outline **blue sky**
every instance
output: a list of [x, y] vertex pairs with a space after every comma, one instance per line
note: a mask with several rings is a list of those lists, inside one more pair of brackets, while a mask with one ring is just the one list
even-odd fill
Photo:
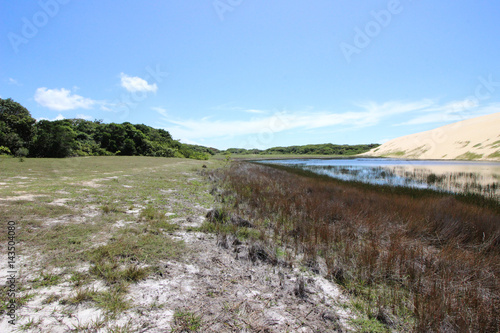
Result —
[[339, 144], [380, 143], [393, 138], [434, 128], [456, 121], [500, 111], [500, 46], [498, 35], [500, 28], [500, 2], [487, 0], [465, 1], [405, 0], [373, 1], [327, 0], [291, 1], [238, 0], [147, 1], [44, 0], [40, 1], [1, 1], [2, 22], [0, 28], [0, 97], [13, 99], [26, 107], [36, 119], [86, 118], [115, 122], [141, 123], [168, 130], [178, 140], [222, 149], [232, 147], [254, 148], [331, 142]]

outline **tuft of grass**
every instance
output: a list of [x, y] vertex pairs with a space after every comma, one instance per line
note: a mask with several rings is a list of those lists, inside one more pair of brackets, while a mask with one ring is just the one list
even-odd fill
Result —
[[90, 268], [89, 272], [94, 275], [98, 277], [103, 279], [106, 283], [111, 284], [127, 282], [137, 282], [142, 280], [146, 278], [149, 274], [149, 268], [142, 268], [135, 265], [129, 265], [125, 268], [121, 269], [117, 263], [113, 263], [105, 261], [99, 261]]
[[23, 331], [31, 331], [38, 327], [41, 323], [41, 319], [40, 319], [36, 321], [32, 318], [30, 318], [26, 323], [20, 326], [20, 330]]
[[260, 234], [261, 234], [259, 230], [243, 227], [241, 227], [237, 229], [236, 234], [237, 238], [242, 241], [247, 240], [252, 240], [256, 241], [256, 240], [260, 239]]
[[78, 288], [76, 291], [75, 295], [63, 301], [64, 304], [77, 305], [81, 304], [85, 302], [94, 301], [95, 298], [98, 292], [93, 289], [87, 288]]
[[106, 327], [106, 323], [108, 319], [99, 317], [94, 320], [92, 320], [89, 322], [85, 324], [73, 324], [71, 330], [69, 331], [74, 332], [97, 332]]
[[107, 203], [101, 206], [101, 209], [105, 214], [116, 213], [120, 212], [120, 210], [117, 203], [113, 202], [109, 203]]
[[60, 276], [50, 273], [42, 273], [39, 277], [32, 281], [33, 283], [33, 288], [49, 287], [52, 286], [59, 284], [60, 278]]
[[384, 325], [377, 320], [373, 318], [359, 318], [351, 320], [352, 324], [357, 328], [356, 332], [363, 333], [383, 333], [390, 332], [390, 330]]
[[78, 272], [74, 272], [69, 279], [70, 282], [76, 287], [80, 287], [84, 285], [89, 282], [90, 276], [86, 273]]
[[125, 285], [115, 285], [108, 290], [102, 291], [97, 291], [92, 288], [78, 288], [74, 296], [60, 301], [61, 304], [78, 305], [88, 302], [92, 302], [98, 307], [108, 312], [112, 317], [119, 313], [128, 309], [130, 306], [129, 302], [125, 298], [126, 292], [127, 290]]
[[174, 326], [170, 332], [198, 332], [201, 327], [202, 322], [201, 317], [193, 313], [186, 310], [177, 309], [174, 314]]
[[61, 296], [56, 294], [49, 294], [42, 302], [42, 304], [49, 304], [55, 302], [59, 300]]
[[148, 220], [164, 220], [165, 218], [165, 212], [160, 210], [155, 207], [151, 205], [149, 205], [141, 211], [139, 216], [141, 219]]
[[97, 293], [92, 299], [96, 302], [96, 305], [109, 313], [113, 315], [117, 315], [119, 313], [129, 309], [130, 305], [128, 301], [126, 301], [124, 296], [125, 294], [122, 290], [118, 289], [110, 289], [112, 290]]

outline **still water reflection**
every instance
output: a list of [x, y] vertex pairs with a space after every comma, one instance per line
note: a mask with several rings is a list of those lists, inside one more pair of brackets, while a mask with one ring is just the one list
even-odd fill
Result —
[[353, 180], [376, 184], [396, 186], [404, 186], [418, 188], [430, 188], [436, 190], [460, 193], [477, 193], [493, 198], [500, 199], [500, 163], [496, 162], [439, 161], [386, 159], [382, 158], [356, 158], [354, 159], [305, 159], [273, 160], [259, 161], [266, 164], [279, 164], [293, 166], [317, 173], [344, 180]]

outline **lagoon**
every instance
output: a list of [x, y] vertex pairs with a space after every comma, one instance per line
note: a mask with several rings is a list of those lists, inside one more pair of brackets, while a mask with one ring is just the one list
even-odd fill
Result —
[[490, 198], [500, 199], [500, 162], [431, 160], [408, 160], [385, 158], [347, 158], [345, 159], [304, 159], [270, 160], [259, 161], [259, 163], [270, 164], [277, 164], [296, 167], [319, 174], [347, 181], [359, 181], [372, 184], [396, 186], [403, 186], [415, 188], [424, 188], [455, 193], [474, 193], [483, 195]]

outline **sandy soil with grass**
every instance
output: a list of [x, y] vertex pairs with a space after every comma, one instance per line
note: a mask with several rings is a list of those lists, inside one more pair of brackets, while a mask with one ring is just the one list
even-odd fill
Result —
[[[325, 269], [322, 263], [313, 271], [303, 265], [300, 256], [287, 261], [270, 262], [265, 255], [255, 257], [255, 253], [273, 253], [264, 244], [252, 238], [220, 237], [210, 232], [202, 232], [207, 224], [206, 214], [216, 206], [211, 183], [200, 174], [204, 164], [208, 169], [222, 166], [223, 162], [136, 157], [94, 157], [69, 159], [25, 159], [23, 163], [15, 159], [0, 159], [0, 168], [4, 176], [0, 185], [0, 210], [2, 214], [2, 232], [0, 271], [1, 301], [0, 332], [302, 332], [339, 332], [354, 331], [351, 319], [356, 318], [351, 301], [338, 286], [325, 278]], [[7, 294], [7, 221], [16, 221], [16, 235], [16, 325], [9, 325], [6, 304], [12, 300]]]

